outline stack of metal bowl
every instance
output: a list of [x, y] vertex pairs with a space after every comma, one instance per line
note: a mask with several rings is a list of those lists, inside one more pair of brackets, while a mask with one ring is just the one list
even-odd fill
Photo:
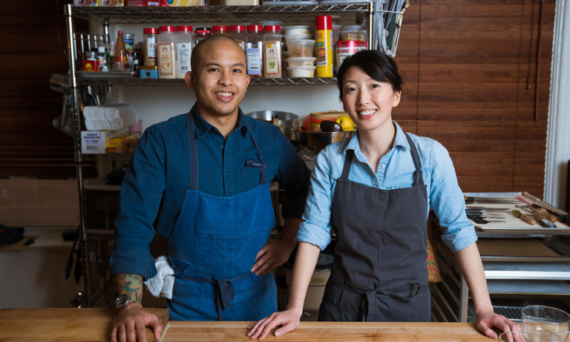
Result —
[[319, 152], [327, 146], [333, 143], [335, 143], [351, 137], [355, 134], [356, 130], [352, 131], [340, 132], [308, 132], [295, 130], [295, 132], [297, 139], [301, 146], [306, 147], [315, 151], [315, 152]]
[[274, 119], [277, 119], [279, 127], [281, 128], [283, 133], [289, 140], [294, 141], [298, 139], [295, 134], [295, 130], [298, 120], [298, 116], [292, 113], [277, 111], [268, 110], [264, 111], [257, 111], [245, 114], [257, 120], [264, 121], [271, 123], [274, 123]]

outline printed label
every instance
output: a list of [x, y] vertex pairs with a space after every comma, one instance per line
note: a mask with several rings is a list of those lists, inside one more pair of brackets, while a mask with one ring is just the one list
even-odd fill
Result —
[[305, 61], [304, 63], [303, 61], [303, 66], [313, 66], [313, 62], [309, 61]]
[[363, 34], [349, 33], [347, 35], [347, 40], [352, 41], [364, 41], [365, 39]]
[[191, 58], [191, 43], [177, 43], [177, 58], [178, 62], [177, 66], [178, 70], [177, 74], [185, 74], [186, 72], [191, 70], [190, 62]]
[[261, 69], [262, 65], [261, 52], [259, 48], [251, 48], [247, 50], [248, 63], [247, 72], [248, 70], [248, 75], [261, 75], [262, 70]]
[[266, 68], [265, 75], [275, 75], [280, 73], [280, 42], [272, 42], [270, 43], [265, 43], [266, 63]]
[[173, 75], [174, 73], [173, 66], [172, 49], [170, 44], [158, 44], [159, 54], [159, 75]]
[[156, 60], [156, 50], [155, 52], [156, 46], [156, 39], [153, 37], [149, 38], [147, 38], [147, 50], [148, 52], [146, 58], [149, 60]]

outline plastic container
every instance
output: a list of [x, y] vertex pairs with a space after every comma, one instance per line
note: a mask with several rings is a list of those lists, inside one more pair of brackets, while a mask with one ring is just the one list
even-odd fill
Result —
[[281, 27], [282, 25], [282, 21], [261, 21], [257, 24], [260, 25], [264, 27], [267, 26], [274, 26], [276, 25]]
[[313, 37], [314, 36], [310, 33], [306, 33], [308, 34], [296, 34], [286, 35], [285, 38], [286, 41], [292, 40], [307, 39], [312, 39]]
[[341, 25], [334, 25], [333, 23], [332, 27], [333, 35], [333, 42], [337, 42], [339, 40], [340, 36]]
[[161, 26], [159, 29], [159, 33], [157, 41], [158, 45], [158, 70], [159, 78], [164, 79], [172, 79], [176, 78], [175, 44], [176, 40], [176, 30], [175, 26]]
[[262, 74], [263, 67], [263, 26], [259, 25], [248, 25], [247, 28], [246, 44], [247, 64], [247, 74], [251, 77], [257, 78], [261, 78]]
[[307, 39], [301, 39], [297, 40], [290, 40], [286, 42], [289, 53], [289, 58], [296, 57], [314, 57], [314, 50], [315, 40]]
[[314, 66], [299, 66], [293, 67], [289, 66], [291, 67], [287, 67], [288, 73], [290, 78], [310, 78], [314, 77], [316, 67]]
[[314, 66], [316, 58], [314, 57], [299, 57], [295, 58], [287, 58], [287, 62], [289, 67], [308, 66]]
[[190, 63], [194, 37], [192, 32], [193, 28], [192, 26], [177, 26], [176, 29], [177, 33], [176, 34], [175, 58], [176, 70], [176, 78], [184, 79], [187, 72], [191, 70], [191, 65]]
[[211, 29], [207, 27], [200, 27], [195, 29], [194, 34], [195, 41], [194, 42], [194, 47], [199, 43], [204, 40], [208, 38], [211, 34]]
[[156, 52], [157, 44], [157, 39], [159, 32], [158, 28], [143, 28], [143, 50], [144, 66], [157, 66], [157, 50]]
[[242, 25], [232, 25], [230, 26], [229, 27], [229, 37], [233, 38], [240, 46], [245, 52], [246, 36], [246, 26]]
[[343, 26], [340, 31], [340, 40], [345, 41], [366, 41], [367, 34], [367, 30], [361, 26], [359, 25], [353, 25], [349, 26]]
[[307, 25], [299, 25], [295, 26], [290, 26], [284, 27], [285, 35], [287, 36], [305, 34], [310, 34], [311, 32], [311, 27]]
[[281, 44], [282, 36], [280, 32], [281, 28], [279, 25], [269, 25], [264, 27], [263, 46], [264, 61], [263, 66], [263, 74], [265, 78], [282, 78], [282, 53]]
[[211, 35], [221, 34], [226, 35], [228, 35], [228, 27], [223, 25], [215, 25], [217, 26], [212, 26], [212, 31]]

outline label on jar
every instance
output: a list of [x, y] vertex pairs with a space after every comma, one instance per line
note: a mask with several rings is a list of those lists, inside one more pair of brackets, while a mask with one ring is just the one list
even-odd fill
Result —
[[186, 72], [191, 70], [191, 64], [190, 66], [191, 56], [191, 43], [177, 43], [177, 74], [185, 74]]
[[158, 44], [159, 56], [159, 75], [174, 75], [173, 64], [173, 59], [172, 48], [170, 44]]
[[363, 46], [359, 47], [338, 47], [337, 50], [337, 56], [336, 58], [337, 64], [336, 66], [337, 70], [346, 58], [353, 55], [358, 52], [367, 49]]
[[125, 49], [128, 51], [132, 51], [134, 43], [134, 39], [131, 37], [127, 38], [123, 38], [124, 46], [125, 44]]
[[262, 60], [261, 59], [261, 52], [259, 48], [250, 48], [248, 49], [247, 50], [247, 71], [248, 75], [261, 75]]
[[344, 40], [353, 41], [364, 41], [365, 39], [364, 35], [362, 34], [351, 33], [347, 33], [346, 37], [348, 38]]
[[155, 37], [149, 37], [151, 38], [147, 38], [147, 54], [146, 59], [151, 60], [156, 60], [156, 41]]
[[269, 42], [264, 43], [265, 47], [266, 60], [265, 67], [265, 75], [278, 75], [281, 73], [280, 66], [281, 62], [280, 61], [280, 42], [274, 41], [276, 42]]

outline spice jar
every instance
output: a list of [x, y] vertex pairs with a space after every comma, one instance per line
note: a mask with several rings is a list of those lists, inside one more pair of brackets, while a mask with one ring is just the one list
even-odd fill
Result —
[[263, 56], [263, 26], [259, 25], [248, 25], [247, 28], [246, 46], [247, 62], [247, 74], [251, 77], [257, 78], [261, 78], [262, 74]]
[[246, 27], [243, 25], [232, 25], [230, 26], [229, 27], [229, 37], [233, 38], [242, 48], [245, 52], [246, 34]]
[[143, 33], [143, 42], [144, 66], [157, 66], [157, 54], [156, 49], [157, 37], [159, 32], [157, 28], [144, 28]]
[[127, 51], [133, 51], [134, 41], [135, 34], [130, 33], [126, 33], [123, 35], [123, 39], [125, 47]]
[[157, 41], [158, 43], [158, 64], [159, 78], [170, 79], [174, 79], [176, 67], [174, 54], [175, 50], [175, 46], [174, 46], [176, 38], [174, 26], [161, 26], [159, 29], [159, 33]]
[[196, 28], [196, 30], [194, 32], [194, 39], [195, 37], [194, 46], [195, 46], [202, 41], [207, 38], [211, 35], [211, 31], [210, 28], [206, 27], [199, 27], [201, 28]]
[[176, 78], [184, 79], [186, 73], [191, 70], [191, 64], [190, 66], [193, 37], [192, 31], [193, 27], [191, 26], [177, 26], [176, 43]]
[[212, 35], [213, 35], [219, 34], [228, 35], [228, 27], [226, 26], [221, 25], [217, 26], [212, 26]]
[[335, 74], [340, 67], [342, 63], [346, 58], [351, 56], [360, 51], [367, 49], [367, 43], [363, 41], [338, 41], [336, 51]]
[[263, 56], [264, 54], [263, 73], [265, 78], [282, 78], [281, 44], [282, 36], [280, 32], [281, 28], [279, 25], [269, 25], [264, 27], [263, 48], [264, 46]]

